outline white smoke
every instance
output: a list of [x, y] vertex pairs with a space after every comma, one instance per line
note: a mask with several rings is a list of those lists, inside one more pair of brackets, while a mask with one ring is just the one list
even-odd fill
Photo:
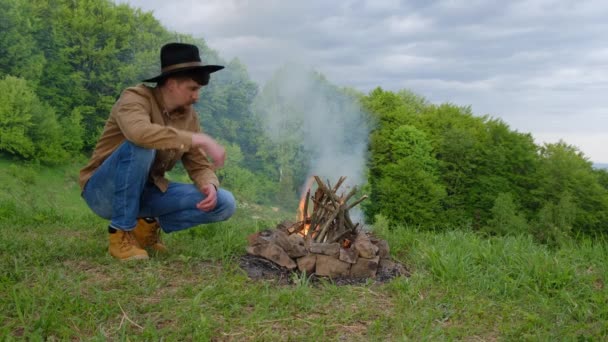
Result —
[[340, 189], [346, 191], [353, 186], [361, 186], [366, 182], [365, 171], [367, 145], [370, 128], [365, 115], [355, 98], [346, 95], [336, 87], [324, 80], [322, 76], [307, 68], [293, 65], [281, 68], [269, 82], [264, 90], [265, 96], [271, 93], [272, 101], [259, 102], [256, 111], [263, 116], [268, 134], [275, 142], [280, 143], [293, 139], [297, 139], [305, 151], [311, 154], [312, 158], [308, 175], [316, 175], [335, 184], [342, 175], [348, 179]]

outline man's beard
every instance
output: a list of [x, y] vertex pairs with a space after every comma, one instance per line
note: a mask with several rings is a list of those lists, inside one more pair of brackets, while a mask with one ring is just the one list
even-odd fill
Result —
[[194, 105], [197, 101], [189, 101], [187, 104], [183, 105], [180, 106], [176, 108], [176, 111], [182, 113], [186, 112], [190, 107]]

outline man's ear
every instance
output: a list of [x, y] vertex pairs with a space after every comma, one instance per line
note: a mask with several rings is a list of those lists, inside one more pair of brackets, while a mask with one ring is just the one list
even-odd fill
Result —
[[165, 88], [170, 91], [174, 91], [176, 88], [179, 82], [178, 79], [171, 77], [172, 78], [168, 78], [165, 83]]
[[173, 78], [168, 78], [166, 81], [165, 85], [168, 90], [174, 90], [174, 89], [176, 85], [176, 80]]

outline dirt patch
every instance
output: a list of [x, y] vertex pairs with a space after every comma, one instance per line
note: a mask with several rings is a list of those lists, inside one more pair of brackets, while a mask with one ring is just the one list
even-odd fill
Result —
[[281, 267], [274, 263], [264, 258], [246, 254], [239, 259], [239, 266], [244, 270], [251, 279], [260, 280], [269, 280], [276, 281], [280, 284], [285, 285], [292, 283], [290, 279], [293, 273], [293, 272], [284, 267]]
[[116, 273], [109, 267], [85, 260], [67, 260], [62, 262], [62, 265], [67, 269], [75, 273], [87, 275], [83, 281], [84, 285], [104, 286], [112, 282], [116, 279]]

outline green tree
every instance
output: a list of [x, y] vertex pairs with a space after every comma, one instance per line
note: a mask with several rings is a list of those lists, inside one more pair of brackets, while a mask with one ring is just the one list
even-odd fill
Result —
[[68, 154], [63, 147], [64, 132], [58, 122], [54, 110], [46, 104], [37, 101], [32, 109], [32, 125], [28, 133], [31, 140], [35, 142], [35, 149], [34, 158], [39, 161], [50, 164], [54, 164], [63, 162], [68, 158]]
[[229, 188], [237, 193], [242, 198], [262, 204], [266, 204], [274, 200], [277, 192], [276, 187], [269, 179], [253, 172], [243, 166], [244, 161], [244, 157], [238, 145], [234, 143], [226, 143], [227, 159], [224, 168], [218, 170], [217, 174], [223, 186]]
[[37, 42], [34, 35], [37, 18], [32, 6], [29, 2], [21, 0], [2, 0], [0, 3], [0, 77], [10, 75], [26, 79], [28, 80], [30, 85], [36, 85], [40, 78], [46, 62], [42, 50], [37, 46]]
[[567, 190], [560, 195], [559, 200], [555, 202], [547, 201], [538, 212], [534, 225], [533, 232], [536, 239], [541, 242], [556, 246], [568, 240], [573, 229], [578, 211], [572, 195]]
[[546, 207], [548, 203], [558, 203], [566, 193], [570, 194], [575, 207], [577, 208], [573, 226], [576, 231], [588, 233], [607, 233], [606, 227], [608, 222], [608, 193], [601, 183], [597, 173], [593, 171], [592, 165], [576, 147], [561, 141], [553, 144], [545, 144], [540, 150], [540, 162], [537, 177], [539, 186], [534, 192], [539, 207]]
[[443, 202], [444, 209], [443, 220], [456, 225], [467, 225], [471, 223], [480, 227], [480, 217], [487, 215], [496, 195], [487, 200], [490, 202], [483, 205], [471, 199], [474, 195], [473, 188], [478, 182], [481, 175], [478, 170], [483, 160], [483, 155], [482, 151], [486, 134], [484, 123], [485, 118], [473, 116], [469, 107], [460, 107], [450, 104], [444, 104], [437, 106], [431, 105], [418, 117], [415, 125], [427, 133], [431, 138], [438, 161], [442, 181], [448, 195]]
[[[383, 143], [387, 148], [381, 153], [374, 150], [369, 172], [376, 176], [370, 180], [371, 188], [371, 204], [367, 206], [366, 214], [375, 216], [380, 214], [388, 218], [392, 223], [422, 225], [429, 226], [437, 223], [436, 218], [441, 209], [441, 201], [445, 196], [445, 190], [439, 182], [437, 162], [433, 155], [432, 148], [424, 133], [412, 126], [402, 125], [393, 131], [391, 136]], [[371, 144], [373, 150], [375, 145]]]
[[37, 106], [38, 99], [35, 94], [28, 86], [25, 80], [11, 76], [7, 76], [0, 81], [0, 151], [4, 151], [19, 156], [26, 158], [33, 156], [35, 148], [33, 142], [28, 134], [28, 132], [33, 125], [32, 120], [32, 112]]
[[462, 107], [449, 104], [433, 105], [428, 103], [422, 98], [408, 91], [390, 92], [378, 88], [362, 99], [362, 103], [373, 115], [376, 120], [376, 128], [373, 132], [370, 141], [370, 182], [382, 177], [376, 165], [386, 165], [397, 162], [391, 159], [393, 134], [401, 125], [410, 125], [425, 133], [433, 155], [437, 162], [439, 182], [445, 189], [447, 195], [442, 197], [440, 215], [435, 219], [437, 223], [446, 222], [459, 226], [472, 224], [477, 229], [483, 227], [492, 216], [492, 212], [497, 196], [502, 193], [511, 193], [514, 202], [522, 204], [522, 215], [531, 217], [537, 208], [536, 198], [529, 191], [537, 187], [538, 148], [534, 143], [531, 135], [514, 132], [503, 121], [484, 116], [474, 116], [470, 107]]
[[116, 98], [124, 87], [134, 85], [144, 78], [153, 74], [158, 68], [158, 48], [164, 43], [170, 40], [171, 36], [150, 13], [145, 13], [125, 5], [117, 5], [107, 0], [92, 0], [78, 1], [58, 0], [53, 2], [34, 0], [31, 5], [34, 16], [32, 34], [38, 47], [44, 54], [46, 62], [37, 91], [40, 97], [54, 108], [60, 121], [71, 115], [73, 110], [78, 107], [92, 108], [82, 112], [81, 125], [85, 132], [82, 136], [85, 148], [92, 148]]
[[516, 235], [529, 233], [529, 227], [526, 218], [521, 213], [519, 208], [514, 202], [513, 196], [509, 193], [500, 193], [495, 200], [494, 205], [491, 210], [491, 218], [488, 222], [488, 226], [485, 227], [485, 231], [491, 234], [504, 235]]
[[71, 154], [75, 155], [81, 151], [84, 146], [84, 142], [83, 138], [85, 133], [84, 127], [82, 127], [82, 113], [90, 112], [94, 109], [84, 106], [80, 106], [73, 109], [70, 116], [61, 119], [61, 127], [63, 128], [62, 143], [63, 148]]
[[7, 76], [0, 81], [0, 150], [28, 159], [33, 158], [45, 162], [59, 162], [68, 157], [61, 144], [62, 138], [62, 130], [58, 123], [53, 108], [41, 102], [25, 80], [11, 76]]

